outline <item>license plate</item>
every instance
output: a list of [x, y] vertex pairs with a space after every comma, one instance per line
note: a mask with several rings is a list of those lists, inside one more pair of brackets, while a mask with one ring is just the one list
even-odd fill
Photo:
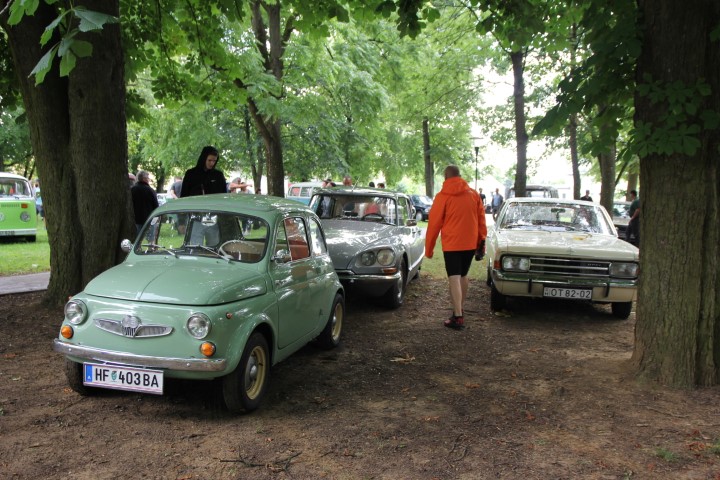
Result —
[[586, 300], [592, 300], [592, 290], [590, 289], [559, 288], [555, 287], [544, 287], [544, 297], [557, 298], [569, 299]]
[[14, 236], [15, 234], [15, 232], [11, 230], [0, 230], [0, 236]]
[[84, 366], [84, 377], [83, 381], [84, 385], [98, 387], [156, 394], [162, 395], [163, 391], [163, 371], [156, 370], [85, 363]]

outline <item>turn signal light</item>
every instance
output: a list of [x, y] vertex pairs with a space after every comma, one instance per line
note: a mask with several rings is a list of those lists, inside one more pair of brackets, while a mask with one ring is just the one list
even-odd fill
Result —
[[394, 268], [383, 268], [382, 270], [383, 274], [390, 275], [394, 275], [398, 270], [399, 269], [392, 267]]
[[209, 357], [213, 356], [216, 350], [216, 347], [213, 343], [209, 342], [203, 342], [200, 347], [200, 351], [204, 356]]
[[61, 335], [63, 338], [70, 339], [74, 336], [74, 332], [72, 327], [68, 325], [65, 325], [61, 327]]

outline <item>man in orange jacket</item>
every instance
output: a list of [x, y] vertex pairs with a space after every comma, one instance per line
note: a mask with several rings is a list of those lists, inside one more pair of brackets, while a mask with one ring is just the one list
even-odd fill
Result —
[[460, 329], [464, 327], [463, 307], [469, 284], [468, 273], [474, 256], [479, 261], [484, 255], [487, 230], [484, 207], [479, 196], [460, 175], [459, 168], [454, 165], [448, 165], [444, 171], [445, 180], [441, 190], [435, 197], [429, 216], [425, 248], [425, 257], [432, 258], [438, 235], [441, 237], [445, 266], [449, 281], [453, 313], [451, 317], [444, 321], [444, 325], [451, 328]]

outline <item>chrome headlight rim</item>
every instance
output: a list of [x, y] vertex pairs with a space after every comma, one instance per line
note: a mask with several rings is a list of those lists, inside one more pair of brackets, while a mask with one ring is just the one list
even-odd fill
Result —
[[374, 265], [376, 261], [376, 255], [374, 251], [370, 250], [369, 251], [365, 251], [360, 254], [358, 258], [360, 265], [368, 267]]
[[72, 299], [65, 304], [64, 311], [65, 319], [71, 324], [75, 325], [79, 325], [83, 323], [87, 318], [87, 314], [88, 310], [86, 304], [80, 300], [76, 300]]
[[635, 262], [611, 262], [609, 266], [609, 272], [610, 276], [614, 278], [618, 278], [633, 279], [638, 277], [639, 271], [639, 264]]
[[521, 272], [525, 273], [529, 272], [530, 268], [530, 261], [529, 257], [514, 255], [504, 255], [501, 260], [502, 269], [505, 271], [516, 272]]
[[395, 252], [390, 248], [383, 248], [378, 251], [376, 255], [377, 263], [384, 267], [392, 266], [395, 262], [396, 258]]
[[212, 329], [212, 323], [209, 317], [203, 313], [197, 312], [191, 315], [186, 322], [186, 329], [193, 338], [201, 340], [207, 338], [207, 337]]

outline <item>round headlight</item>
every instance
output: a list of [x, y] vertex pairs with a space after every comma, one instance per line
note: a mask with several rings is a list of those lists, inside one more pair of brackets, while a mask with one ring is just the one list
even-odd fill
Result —
[[380, 265], [385, 266], [392, 265], [395, 261], [395, 253], [390, 249], [383, 249], [377, 252], [377, 261]]
[[86, 318], [87, 313], [87, 309], [84, 303], [78, 300], [71, 300], [66, 303], [64, 310], [65, 318], [72, 324], [77, 325], [82, 323]]
[[198, 339], [202, 339], [206, 337], [209, 333], [211, 329], [211, 322], [209, 318], [205, 315], [201, 313], [195, 313], [188, 319], [187, 324], [187, 329], [191, 336]]
[[376, 257], [374, 252], [370, 251], [366, 251], [368, 252], [363, 252], [360, 257], [360, 263], [365, 266], [372, 266], [375, 262]]
[[26, 212], [22, 212], [20, 216], [21, 221], [26, 222], [28, 222], [30, 219], [30, 214]]

